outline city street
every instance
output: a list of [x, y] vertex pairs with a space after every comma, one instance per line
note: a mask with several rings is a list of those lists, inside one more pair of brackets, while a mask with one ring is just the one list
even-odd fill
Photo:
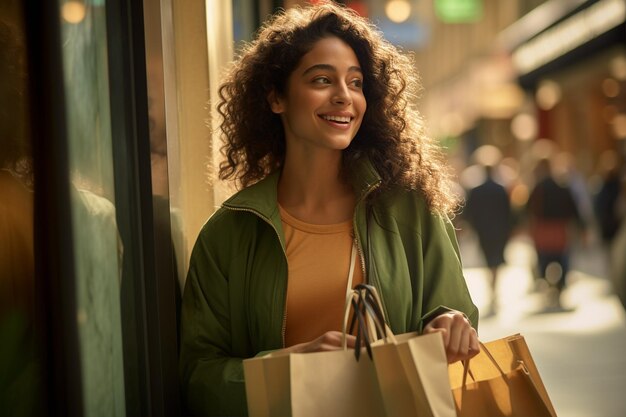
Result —
[[479, 335], [484, 342], [520, 332], [526, 339], [559, 417], [618, 417], [626, 415], [626, 396], [623, 391], [626, 384], [626, 317], [624, 309], [616, 296], [612, 294], [611, 285], [606, 276], [606, 264], [601, 251], [593, 245], [575, 250], [572, 259], [572, 267], [562, 299], [562, 308], [549, 307], [549, 291], [536, 288], [532, 273], [534, 252], [527, 237], [519, 236], [510, 241], [505, 254], [506, 264], [502, 267], [496, 291], [498, 303], [496, 314], [490, 314], [491, 290], [486, 269], [482, 265], [482, 259], [472, 232], [463, 232], [459, 239], [468, 283], [473, 297], [481, 312]]

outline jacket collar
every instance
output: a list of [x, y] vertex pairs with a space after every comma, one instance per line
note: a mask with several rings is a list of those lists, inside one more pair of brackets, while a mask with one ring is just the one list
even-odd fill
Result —
[[[253, 211], [269, 220], [280, 220], [277, 201], [277, 187], [280, 176], [280, 169], [270, 174], [265, 178], [258, 182], [238, 192], [224, 202], [223, 206], [227, 208]], [[353, 186], [357, 196], [357, 201], [360, 201], [372, 189], [381, 182], [381, 178], [369, 159], [365, 157], [354, 162], [356, 164], [353, 176]]]

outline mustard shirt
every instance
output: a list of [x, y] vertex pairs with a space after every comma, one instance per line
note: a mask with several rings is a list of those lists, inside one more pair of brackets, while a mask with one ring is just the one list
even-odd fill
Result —
[[[353, 236], [353, 225], [351, 220], [336, 224], [320, 225], [306, 223], [292, 216], [285, 210], [279, 206], [285, 239], [288, 264], [288, 276], [286, 310], [286, 321], [285, 344], [289, 346], [313, 340], [329, 330], [342, 331], [346, 291], [351, 255]], [[363, 282], [363, 274], [358, 254], [351, 287]]]

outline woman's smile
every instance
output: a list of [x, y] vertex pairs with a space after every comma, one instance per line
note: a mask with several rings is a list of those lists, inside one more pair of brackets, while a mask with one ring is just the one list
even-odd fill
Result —
[[322, 114], [318, 116], [325, 121], [330, 125], [336, 128], [341, 129], [349, 129], [350, 125], [354, 118], [354, 116], [350, 113], [332, 113], [327, 114]]

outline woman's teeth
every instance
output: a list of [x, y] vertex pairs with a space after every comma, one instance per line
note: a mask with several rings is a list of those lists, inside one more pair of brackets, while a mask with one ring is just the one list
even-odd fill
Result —
[[350, 117], [346, 116], [334, 116], [322, 115], [321, 117], [326, 120], [341, 123], [349, 123], [351, 119]]

